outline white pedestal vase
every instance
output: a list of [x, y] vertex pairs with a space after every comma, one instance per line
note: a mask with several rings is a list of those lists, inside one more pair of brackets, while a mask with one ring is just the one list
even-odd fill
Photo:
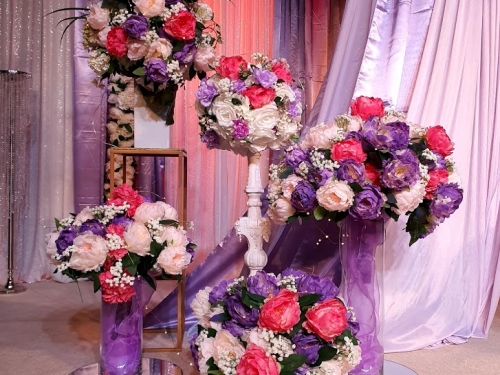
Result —
[[254, 275], [258, 271], [263, 269], [267, 263], [267, 256], [263, 249], [263, 240], [268, 241], [270, 234], [270, 220], [261, 216], [261, 195], [264, 191], [261, 183], [260, 166], [260, 153], [248, 153], [248, 179], [245, 191], [248, 196], [247, 204], [248, 208], [247, 217], [243, 217], [238, 220], [235, 225], [236, 232], [239, 236], [244, 235], [248, 241], [248, 249], [244, 256], [245, 262], [250, 270], [250, 275]]

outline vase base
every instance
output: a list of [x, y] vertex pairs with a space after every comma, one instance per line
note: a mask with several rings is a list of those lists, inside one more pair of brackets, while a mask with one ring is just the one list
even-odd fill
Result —
[[[142, 358], [142, 368], [137, 374], [144, 375], [161, 375], [165, 374], [174, 375], [182, 375], [183, 373], [180, 367], [171, 362], [164, 360], [152, 358]], [[94, 363], [79, 368], [70, 373], [69, 375], [102, 375], [103, 373], [100, 369], [99, 363]]]
[[416, 372], [403, 365], [391, 361], [385, 360], [384, 361], [383, 375], [418, 375]]

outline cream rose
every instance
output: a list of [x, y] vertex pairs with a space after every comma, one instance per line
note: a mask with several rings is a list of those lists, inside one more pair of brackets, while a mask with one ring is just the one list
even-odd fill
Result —
[[159, 256], [157, 261], [161, 268], [168, 274], [172, 275], [176, 275], [181, 274], [184, 269], [190, 264], [192, 258], [191, 254], [186, 251], [185, 247], [179, 246], [168, 246], [160, 252]]
[[393, 194], [397, 202], [396, 203], [399, 208], [392, 208], [393, 211], [399, 215], [402, 215], [417, 208], [422, 201], [426, 193], [425, 188], [425, 184], [418, 182], [410, 187], [394, 193]]
[[149, 220], [160, 220], [163, 216], [164, 211], [163, 208], [155, 203], [145, 202], [140, 205], [136, 210], [134, 215], [134, 219], [139, 222], [145, 223]]
[[284, 197], [289, 200], [291, 199], [291, 196], [296, 186], [299, 182], [304, 180], [302, 178], [294, 174], [291, 174], [281, 182], [281, 187], [283, 194]]
[[158, 16], [164, 12], [165, 8], [165, 0], [135, 0], [135, 4], [137, 8], [145, 17], [150, 18]]
[[140, 222], [136, 221], [129, 225], [124, 233], [123, 237], [129, 251], [141, 256], [143, 256], [149, 253], [152, 240], [151, 236], [146, 226]]
[[214, 15], [212, 9], [207, 4], [199, 3], [195, 3], [194, 8], [195, 16], [198, 21], [202, 23], [208, 22], [208, 21], [212, 20]]
[[339, 128], [334, 122], [330, 124], [321, 124], [311, 128], [301, 143], [301, 148], [311, 148], [315, 147], [321, 149], [330, 149], [332, 146], [334, 137], [337, 135]]
[[268, 209], [267, 213], [270, 219], [275, 223], [279, 225], [284, 225], [289, 217], [293, 215], [296, 211], [292, 206], [289, 201], [283, 198], [278, 198], [272, 207]]
[[97, 43], [102, 47], [106, 47], [107, 39], [108, 34], [111, 29], [110, 25], [100, 30], [97, 35]]
[[73, 244], [76, 248], [71, 254], [69, 263], [69, 267], [80, 271], [85, 272], [96, 270], [103, 265], [107, 255], [107, 241], [102, 237], [95, 235], [90, 232], [85, 232], [74, 238]]
[[329, 211], [345, 211], [351, 207], [353, 203], [355, 194], [349, 185], [345, 181], [335, 180], [330, 180], [319, 188], [316, 195], [319, 205]]
[[289, 85], [281, 83], [282, 84], [278, 84], [275, 90], [276, 90], [276, 96], [283, 98], [288, 98], [291, 102], [295, 101], [296, 97], [296, 96], [292, 89]]
[[89, 14], [87, 17], [87, 21], [91, 28], [95, 30], [100, 30], [109, 25], [110, 17], [110, 13], [109, 9], [103, 8], [101, 7], [101, 3], [98, 4], [90, 5]]
[[127, 42], [127, 56], [130, 60], [135, 61], [139, 60], [145, 57], [147, 54], [149, 50], [149, 45], [144, 41], [137, 40], [133, 39], [128, 39]]
[[235, 107], [229, 100], [227, 101], [221, 96], [219, 96], [213, 100], [212, 109], [213, 114], [217, 117], [217, 122], [213, 126], [218, 135], [225, 139], [232, 137], [231, 135], [232, 131], [233, 124], [233, 120], [237, 119], [237, 112]]
[[135, 93], [133, 85], [128, 85], [125, 89], [125, 90], [119, 93], [118, 96], [118, 107], [123, 110], [129, 110], [135, 107]]
[[210, 318], [216, 315], [223, 313], [223, 309], [220, 305], [212, 309], [209, 299], [209, 294], [212, 289], [213, 288], [207, 287], [198, 292], [190, 306], [193, 311], [193, 315], [197, 318], [198, 322], [203, 328], [208, 328], [221, 329], [221, 323], [214, 322], [210, 322]]
[[158, 59], [167, 60], [172, 52], [172, 46], [171, 42], [166, 39], [162, 38], [158, 38], [150, 45], [149, 50], [145, 58], [146, 61], [149, 61], [151, 59]]
[[134, 123], [134, 114], [132, 113], [125, 113], [122, 117], [118, 119], [117, 123], [119, 124], [117, 125], [129, 124], [132, 126]]
[[228, 330], [222, 329], [217, 332], [213, 343], [214, 347], [214, 355], [213, 355], [215, 363], [218, 364], [220, 359], [225, 359], [228, 357], [237, 361], [242, 357], [245, 352], [245, 349], [235, 336], [234, 337]]
[[172, 226], [166, 226], [162, 232], [160, 236], [162, 243], [167, 240], [167, 245], [177, 247], [186, 247], [188, 243], [187, 237], [186, 236], [186, 232], [181, 228], [176, 228]]
[[197, 50], [194, 59], [194, 66], [197, 71], [203, 71], [207, 72], [211, 70], [214, 64], [216, 57], [215, 51], [213, 47], [208, 45], [209, 46], [200, 46]]
[[199, 368], [200, 374], [208, 374], [208, 366], [206, 363], [214, 354], [214, 337], [208, 337], [203, 340], [200, 345], [198, 349], [198, 358]]
[[342, 363], [335, 359], [332, 359], [328, 361], [324, 361], [320, 364], [319, 369], [322, 375], [344, 375]]
[[109, 110], [109, 116], [111, 119], [118, 120], [124, 115], [124, 112], [119, 109], [120, 108], [115, 107], [111, 107]]
[[352, 116], [352, 117], [349, 122], [347, 129], [347, 131], [351, 132], [355, 132], [359, 131], [362, 127], [363, 123], [362, 119], [358, 116]]

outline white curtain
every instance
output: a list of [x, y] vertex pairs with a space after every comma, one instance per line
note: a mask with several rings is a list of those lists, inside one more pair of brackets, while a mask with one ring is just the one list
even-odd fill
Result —
[[[65, 12], [52, 15], [46, 15], [56, 9], [73, 6], [74, 1], [62, 0], [34, 0], [28, 1], [2, 0], [0, 9], [0, 69], [12, 69], [31, 72], [33, 77], [33, 96], [31, 112], [32, 119], [31, 166], [30, 186], [25, 198], [29, 200], [29, 212], [17, 234], [24, 238], [23, 247], [15, 248], [15, 281], [32, 282], [50, 277], [51, 271], [45, 255], [44, 235], [54, 227], [53, 217], [63, 217], [73, 210], [72, 119], [73, 73], [72, 63], [73, 47], [72, 30], [60, 41], [63, 26], [56, 27], [57, 21], [70, 15]], [[0, 263], [0, 282], [5, 283], [7, 275], [6, 248], [2, 248]], [[4, 244], [7, 239], [0, 239]]]

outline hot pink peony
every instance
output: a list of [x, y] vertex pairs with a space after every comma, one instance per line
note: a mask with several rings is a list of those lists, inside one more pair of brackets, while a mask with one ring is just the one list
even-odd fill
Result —
[[292, 76], [288, 68], [287, 64], [281, 61], [279, 61], [272, 65], [271, 71], [276, 74], [277, 78], [282, 80], [289, 84], [292, 82]]
[[110, 193], [110, 198], [107, 203], [109, 205], [113, 204], [116, 206], [120, 206], [126, 203], [130, 205], [130, 208], [128, 208], [126, 215], [130, 217], [133, 217], [138, 206], [142, 204], [144, 200], [142, 196], [138, 195], [140, 194], [127, 184], [123, 184], [115, 188], [111, 194]]
[[306, 313], [306, 320], [303, 324], [303, 327], [309, 332], [317, 335], [326, 341], [331, 341], [345, 330], [347, 326], [347, 310], [344, 304], [338, 299], [329, 299], [317, 304]]
[[183, 40], [191, 40], [195, 38], [196, 19], [193, 14], [188, 11], [183, 10], [173, 15], [166, 20], [163, 28], [166, 33], [172, 37], [176, 39]]
[[222, 56], [220, 59], [218, 64], [216, 68], [216, 72], [224, 78], [228, 78], [232, 80], [235, 80], [239, 78], [239, 73], [247, 68], [247, 62], [240, 56], [236, 56], [228, 57]]
[[360, 96], [350, 103], [351, 112], [352, 116], [358, 116], [365, 120], [373, 116], [384, 117], [384, 105], [383, 101], [379, 98]]
[[334, 143], [332, 146], [331, 159], [338, 162], [349, 159], [351, 159], [357, 162], [364, 162], [368, 156], [363, 151], [361, 142], [355, 139], [351, 138], [352, 139], [347, 139], [340, 142]]
[[298, 294], [287, 289], [283, 289], [274, 297], [267, 300], [261, 308], [261, 310], [258, 322], [259, 327], [268, 329], [277, 332], [285, 332], [291, 329], [294, 325], [298, 323], [300, 319], [300, 307], [298, 301]]
[[280, 371], [279, 366], [275, 360], [271, 356], [267, 356], [266, 352], [260, 347], [254, 344], [250, 344], [247, 348], [236, 369], [238, 375], [278, 375]]
[[425, 141], [429, 149], [439, 154], [444, 157], [451, 155], [455, 146], [447, 134], [445, 129], [439, 125], [428, 128], [425, 137]]
[[127, 53], [127, 35], [125, 31], [121, 27], [117, 26], [112, 28], [107, 35], [106, 48], [111, 56], [118, 57], [124, 57]]
[[252, 108], [257, 109], [262, 107], [272, 102], [276, 96], [276, 91], [272, 88], [265, 88], [261, 86], [252, 85], [246, 89], [242, 93], [243, 95], [249, 98]]
[[432, 199], [432, 198], [438, 187], [440, 185], [448, 182], [448, 178], [449, 174], [447, 170], [444, 170], [440, 169], [438, 170], [430, 171], [429, 174], [429, 180], [425, 188], [426, 193], [425, 198], [428, 199]]

